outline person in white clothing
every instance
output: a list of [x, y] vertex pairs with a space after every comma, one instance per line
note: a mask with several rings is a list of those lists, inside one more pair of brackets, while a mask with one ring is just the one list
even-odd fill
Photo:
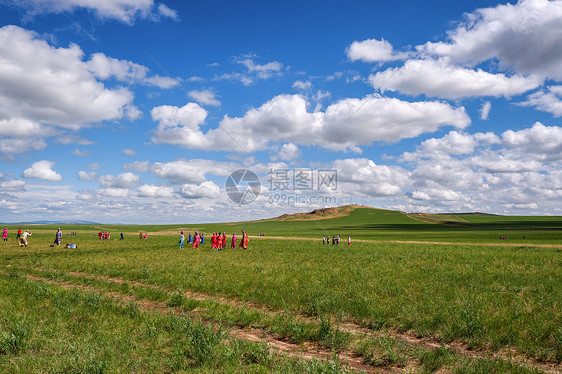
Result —
[[26, 230], [26, 231], [22, 233], [19, 243], [20, 247], [25, 246], [26, 248], [28, 243], [27, 238], [28, 236], [32, 234], [31, 233], [29, 230]]

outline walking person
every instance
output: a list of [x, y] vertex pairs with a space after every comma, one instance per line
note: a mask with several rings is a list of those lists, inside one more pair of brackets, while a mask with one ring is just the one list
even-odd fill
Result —
[[18, 239], [20, 238], [22, 233], [22, 230], [23, 229], [19, 228], [17, 233], [16, 240], [20, 240]]
[[249, 239], [247, 234], [243, 229], [242, 232], [242, 238], [239, 246], [243, 248], [243, 249], [247, 249], [248, 247], [248, 241]]
[[234, 231], [232, 235], [231, 247], [232, 249], [236, 248], [236, 234]]
[[3, 241], [7, 241], [8, 233], [8, 229], [6, 228], [4, 228], [2, 233], [2, 237]]

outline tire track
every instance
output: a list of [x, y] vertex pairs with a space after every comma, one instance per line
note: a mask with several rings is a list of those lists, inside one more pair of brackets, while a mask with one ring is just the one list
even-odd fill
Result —
[[[496, 352], [469, 349], [466, 344], [459, 342], [442, 343], [437, 339], [429, 337], [419, 338], [412, 334], [402, 333], [395, 330], [377, 331], [364, 327], [357, 323], [350, 321], [342, 323], [332, 320], [334, 328], [353, 335], [359, 340], [365, 337], [388, 338], [397, 340], [411, 346], [428, 350], [433, 350], [445, 347], [454, 354], [470, 359], [484, 359], [495, 358], [507, 361], [529, 368], [535, 368], [549, 374], [562, 374], [562, 367], [558, 364], [541, 362], [532, 357], [528, 357], [513, 351], [504, 350]], [[171, 294], [178, 291], [167, 287], [138, 281], [79, 272], [62, 272], [56, 269], [48, 269], [6, 265], [7, 268], [13, 267], [19, 269], [40, 272], [52, 272], [62, 275], [69, 275], [73, 277], [102, 281], [119, 285], [126, 284], [141, 288], [149, 288]], [[220, 303], [237, 309], [245, 308], [257, 311], [270, 317], [281, 316], [280, 312], [258, 304], [231, 299], [224, 296], [216, 296], [198, 292], [181, 290], [182, 294], [188, 298], [199, 301]], [[287, 350], [292, 352], [284, 345], [288, 343], [289, 347], [296, 345], [284, 339], [268, 335], [262, 330], [264, 339], [281, 351]], [[360, 364], [364, 366], [364, 359], [351, 352], [341, 352], [342, 361], [348, 361], [355, 360], [356, 365]], [[316, 351], [317, 357], [328, 358], [333, 358], [333, 351], [324, 349], [316, 344], [311, 345]], [[320, 324], [318, 319], [300, 315], [293, 315], [297, 322]], [[255, 333], [250, 333], [245, 340], [255, 341]], [[161, 304], [160, 308], [171, 309], [166, 304], [155, 302]], [[244, 335], [244, 329], [237, 329], [239, 334]], [[134, 297], [120, 293], [121, 296]], [[104, 294], [111, 291], [103, 290]]]
[[[259, 343], [265, 343], [271, 349], [293, 358], [309, 360], [331, 361], [336, 357], [342, 363], [345, 368], [357, 372], [375, 373], [375, 370], [371, 365], [365, 364], [363, 358], [352, 352], [344, 352], [335, 353], [316, 344], [308, 343], [304, 346], [284, 340], [272, 335], [261, 329], [253, 329], [231, 328], [229, 332], [229, 338], [234, 339], [239, 339]], [[165, 302], [150, 301], [131, 295], [96, 287], [82, 285], [66, 281], [59, 281], [44, 277], [28, 274], [21, 275], [31, 281], [39, 281], [65, 289], [75, 289], [103, 294], [106, 297], [122, 305], [133, 302], [138, 306], [139, 310], [146, 312], [155, 312], [164, 315], [176, 314], [177, 315], [186, 315], [185, 311], [181, 308], [177, 307], [170, 307]], [[392, 373], [399, 372], [391, 368], [385, 368], [382, 372]], [[215, 322], [209, 320], [204, 320], [204, 323], [210, 324]], [[6, 275], [10, 273], [2, 270], [1, 273]]]

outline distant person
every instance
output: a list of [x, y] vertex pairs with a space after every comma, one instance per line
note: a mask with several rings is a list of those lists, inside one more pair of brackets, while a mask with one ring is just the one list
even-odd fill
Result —
[[248, 236], [244, 230], [242, 232], [242, 238], [240, 243], [240, 247], [244, 248], [242, 249], [247, 249], [248, 247], [248, 243], [249, 239]]
[[226, 234], [224, 231], [222, 235], [222, 241], [221, 239], [222, 245], [222, 247], [220, 248], [225, 249], [226, 247]]
[[201, 238], [197, 231], [195, 231], [193, 238], [193, 248], [199, 248]]
[[143, 233], [141, 232], [139, 232], [139, 239], [142, 239], [143, 237]]
[[213, 233], [212, 237], [211, 238], [211, 247], [212, 249], [216, 249], [217, 247], [217, 237], [216, 233]]
[[192, 243], [193, 242], [192, 235], [193, 234], [189, 233], [188, 238], [188, 243]]
[[201, 234], [200, 235], [200, 244], [204, 244], [205, 235], [203, 233]]
[[17, 233], [16, 240], [17, 240], [21, 237], [22, 231], [22, 230], [23, 229], [19, 228]]
[[124, 235], [121, 231], [120, 236], [120, 240], [123, 240], [124, 239]]
[[8, 239], [8, 229], [6, 228], [4, 228], [2, 234], [2, 238], [5, 243]]
[[28, 244], [27, 237], [32, 234], [31, 233], [29, 230], [27, 230], [21, 235], [19, 243], [20, 247], [25, 246], [26, 248]]
[[148, 239], [148, 233], [145, 233], [144, 235], [144, 239]]
[[231, 248], [235, 249], [233, 248], [236, 248], [236, 235], [234, 231], [232, 235]]
[[326, 243], [326, 239], [325, 235], [323, 235], [322, 240], [322, 244], [325, 245]]
[[62, 232], [60, 228], [58, 228], [57, 231], [55, 240], [55, 244], [57, 244], [57, 246], [60, 246], [62, 239]]
[[348, 236], [348, 246], [352, 245], [351, 244], [351, 238], [352, 237]]
[[179, 249], [183, 249], [184, 245], [184, 239], [185, 239], [184, 235], [184, 231], [182, 230], [180, 233], [179, 240], [178, 245], [179, 243]]

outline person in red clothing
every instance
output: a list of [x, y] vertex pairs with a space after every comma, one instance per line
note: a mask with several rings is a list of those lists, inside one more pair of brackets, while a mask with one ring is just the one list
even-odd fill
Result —
[[195, 231], [193, 241], [193, 248], [199, 248], [200, 240], [200, 236], [197, 231]]
[[243, 249], [247, 249], [248, 245], [248, 243], [249, 239], [247, 234], [246, 234], [244, 230], [242, 232], [242, 238], [239, 246], [243, 248]]
[[216, 233], [213, 233], [213, 234], [211, 238], [211, 248], [213, 249], [217, 249], [217, 237]]

